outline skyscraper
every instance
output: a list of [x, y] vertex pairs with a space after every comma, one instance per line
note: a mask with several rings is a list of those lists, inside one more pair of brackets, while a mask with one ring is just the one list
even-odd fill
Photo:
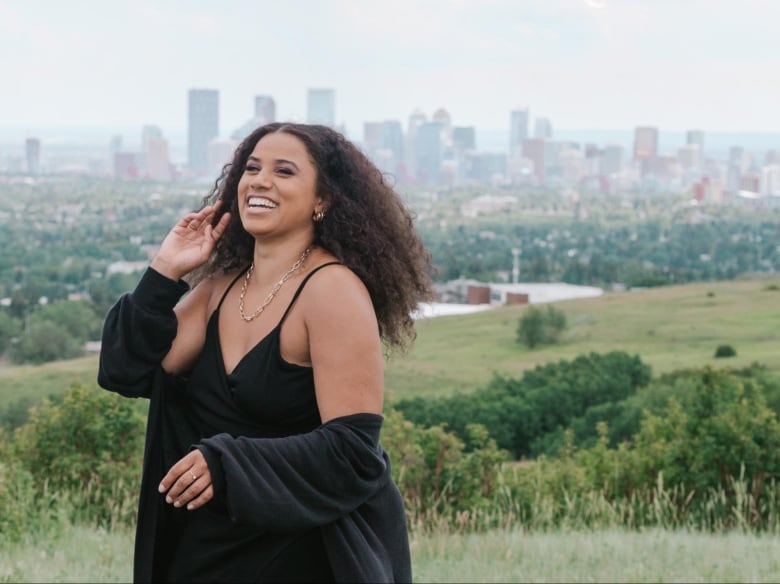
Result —
[[704, 132], [701, 130], [688, 130], [686, 137], [686, 143], [689, 145], [698, 145], [699, 149], [699, 153], [703, 156], [704, 152]]
[[335, 127], [335, 90], [331, 89], [309, 89], [307, 93], [307, 123], [326, 125], [330, 127]]
[[208, 171], [208, 146], [210, 141], [218, 137], [219, 133], [219, 94], [217, 90], [207, 89], [191, 89], [188, 95], [188, 165], [191, 171], [201, 173]]
[[268, 123], [272, 123], [276, 121], [276, 106], [275, 101], [270, 95], [259, 95], [255, 97], [255, 118], [258, 122], [258, 126], [263, 125]]
[[441, 123], [437, 122], [427, 122], [418, 127], [415, 149], [417, 178], [420, 184], [427, 186], [438, 186], [440, 177], [440, 170], [442, 159], [442, 136], [443, 128]]
[[549, 118], [543, 117], [536, 117], [534, 124], [534, 138], [544, 138], [551, 139], [553, 134], [552, 128], [552, 124]]
[[634, 158], [637, 160], [649, 160], [655, 158], [658, 153], [658, 129], [655, 127], [641, 126], [635, 128], [634, 151]]
[[524, 140], [528, 137], [529, 115], [530, 115], [528, 107], [521, 109], [515, 109], [510, 112], [510, 133], [509, 154], [511, 160], [522, 151], [522, 145]]

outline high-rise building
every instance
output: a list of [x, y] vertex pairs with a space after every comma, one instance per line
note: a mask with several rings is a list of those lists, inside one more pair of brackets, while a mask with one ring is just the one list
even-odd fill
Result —
[[452, 136], [453, 147], [456, 152], [462, 152], [468, 150], [472, 150], [476, 149], [475, 126], [469, 126], [467, 127], [453, 127]]
[[416, 162], [417, 178], [419, 183], [426, 186], [438, 186], [440, 178], [440, 169], [442, 161], [442, 133], [443, 129], [441, 123], [435, 122], [426, 122], [419, 127], [417, 131], [416, 148]]
[[416, 148], [418, 131], [421, 126], [427, 122], [427, 116], [421, 109], [415, 109], [409, 117], [407, 126], [405, 155], [408, 173], [410, 178], [417, 177], [417, 163]]
[[691, 145], [698, 145], [699, 149], [700, 156], [703, 157], [704, 155], [704, 132], [701, 130], [689, 130], [686, 135], [686, 144]]
[[549, 118], [543, 117], [536, 117], [534, 124], [534, 138], [542, 138], [551, 139], [553, 135], [552, 124]]
[[198, 173], [203, 173], [209, 171], [208, 156], [208, 147], [210, 142], [219, 136], [219, 94], [217, 90], [207, 89], [191, 89], [188, 95], [188, 165], [191, 171]]
[[623, 159], [623, 146], [615, 144], [610, 144], [605, 147], [602, 162], [602, 174], [606, 176], [617, 175], [622, 171]]
[[39, 139], [35, 138], [28, 138], [25, 142], [25, 149], [28, 175], [38, 175], [40, 172], [40, 162], [41, 144]]
[[697, 143], [689, 143], [680, 147], [679, 146], [677, 158], [683, 170], [697, 169], [701, 168], [702, 164], [700, 145]]
[[145, 149], [147, 174], [151, 180], [162, 181], [170, 181], [172, 178], [171, 167], [169, 157], [169, 150], [168, 141], [161, 137], [150, 137], [146, 140]]
[[380, 148], [392, 151], [396, 163], [402, 162], [404, 158], [404, 137], [401, 122], [397, 120], [386, 120], [382, 122], [380, 134]]
[[307, 122], [313, 124], [319, 124], [331, 127], [335, 127], [335, 90], [331, 89], [308, 89], [307, 94]]
[[533, 168], [532, 172], [536, 183], [540, 185], [544, 183], [545, 173], [545, 138], [527, 138], [523, 141], [522, 148], [522, 153], [523, 157], [529, 160], [533, 163]]
[[450, 142], [452, 138], [452, 123], [451, 116], [447, 110], [443, 107], [436, 110], [432, 116], [432, 121], [441, 124], [442, 130], [442, 138], [446, 144]]
[[364, 122], [363, 133], [363, 146], [366, 153], [372, 158], [375, 156], [376, 152], [381, 146], [382, 122]]
[[162, 139], [163, 135], [162, 131], [159, 126], [153, 125], [144, 125], [142, 128], [142, 133], [141, 137], [142, 149], [143, 152], [148, 152], [149, 142], [152, 139]]
[[641, 126], [635, 129], [634, 146], [634, 158], [637, 160], [649, 160], [655, 158], [658, 154], [658, 131], [657, 127]]
[[275, 101], [270, 95], [259, 95], [255, 97], [255, 118], [258, 122], [257, 126], [275, 122], [276, 120], [276, 106]]
[[634, 154], [634, 160], [638, 163], [640, 172], [642, 176], [649, 174], [657, 174], [662, 165], [656, 164], [656, 160], [658, 156], [658, 129], [655, 127], [643, 126], [635, 127], [634, 144], [633, 152]]
[[529, 117], [530, 113], [528, 107], [515, 109], [510, 112], [510, 133], [509, 154], [510, 160], [515, 158], [517, 154], [521, 152], [523, 142], [528, 136]]

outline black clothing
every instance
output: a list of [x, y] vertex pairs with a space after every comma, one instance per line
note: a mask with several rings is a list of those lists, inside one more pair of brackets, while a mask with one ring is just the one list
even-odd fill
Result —
[[[187, 380], [164, 373], [160, 365], [177, 331], [173, 307], [188, 286], [168, 279], [149, 268], [132, 294], [124, 295], [106, 317], [98, 378], [100, 385], [127, 396], [151, 398], [136, 539], [135, 580], [226, 581], [412, 581], [408, 543], [401, 496], [390, 477], [389, 462], [378, 441], [382, 418], [374, 414], [356, 414], [321, 423], [317, 409], [311, 368], [284, 362], [279, 351], [279, 330], [312, 271], [302, 283], [277, 326], [248, 353], [229, 374], [225, 369], [218, 337], [219, 306], [208, 321], [204, 347]], [[208, 464], [216, 497], [195, 512], [166, 505], [156, 486], [167, 470], [193, 447], [200, 448]]]

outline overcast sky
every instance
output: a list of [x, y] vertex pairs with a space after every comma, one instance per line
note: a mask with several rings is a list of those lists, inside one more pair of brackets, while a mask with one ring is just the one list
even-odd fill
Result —
[[445, 106], [456, 125], [475, 125], [482, 129], [506, 129], [512, 107], [529, 106], [532, 115], [548, 116], [556, 128], [628, 128], [649, 123], [671, 131], [698, 127], [710, 131], [780, 131], [780, 0], [391, 0], [0, 0], [0, 125], [160, 125], [164, 131], [185, 129], [188, 88], [214, 88], [220, 91], [220, 131], [225, 136], [252, 116], [254, 95], [269, 94], [275, 98], [280, 119], [304, 119], [307, 87], [331, 87], [336, 90], [337, 120], [359, 135], [364, 121], [406, 118], [417, 107], [429, 114]]

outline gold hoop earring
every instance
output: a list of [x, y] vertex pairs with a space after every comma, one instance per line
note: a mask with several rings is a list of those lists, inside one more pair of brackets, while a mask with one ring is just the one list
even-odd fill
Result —
[[312, 220], [316, 223], [322, 222], [323, 218], [324, 220], [325, 213], [324, 209], [319, 211], [315, 211], [312, 216]]

